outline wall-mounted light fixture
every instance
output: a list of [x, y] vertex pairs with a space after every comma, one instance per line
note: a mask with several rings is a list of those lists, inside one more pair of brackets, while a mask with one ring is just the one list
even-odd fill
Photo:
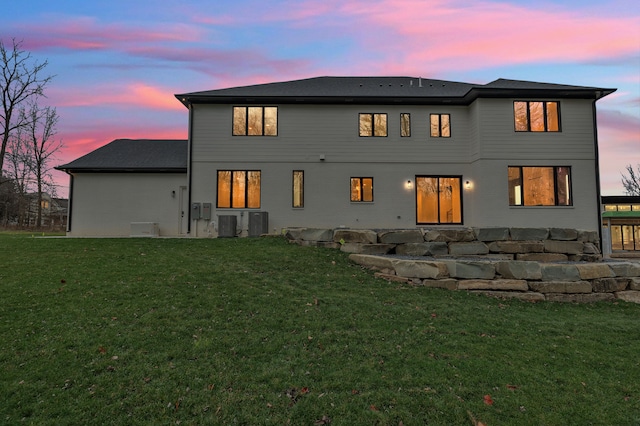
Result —
[[469, 190], [470, 189], [472, 188], [472, 184], [471, 181], [467, 180], [465, 182], [465, 189]]
[[413, 189], [413, 184], [412, 179], [411, 181], [410, 179], [406, 181], [405, 186], [406, 189]]
[[171, 192], [171, 197], [174, 198], [175, 198], [176, 194], [176, 192], [177, 191], [173, 190]]

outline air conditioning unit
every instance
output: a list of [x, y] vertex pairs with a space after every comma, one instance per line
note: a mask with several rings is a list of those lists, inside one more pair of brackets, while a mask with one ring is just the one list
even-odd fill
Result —
[[226, 238], [231, 237], [236, 237], [237, 221], [237, 217], [234, 215], [219, 215], [218, 218], [218, 237]]
[[249, 212], [249, 221], [248, 237], [258, 237], [264, 234], [268, 234], [269, 230], [268, 216], [268, 212]]

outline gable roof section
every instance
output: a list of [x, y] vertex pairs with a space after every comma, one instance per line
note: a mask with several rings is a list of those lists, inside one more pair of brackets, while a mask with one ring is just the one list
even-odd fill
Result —
[[187, 140], [117, 139], [69, 163], [55, 167], [56, 169], [68, 172], [163, 172], [186, 173], [187, 169]]
[[469, 104], [478, 97], [503, 97], [526, 96], [598, 99], [615, 91], [610, 89], [499, 79], [485, 85], [409, 77], [331, 77], [327, 76], [296, 80], [188, 93], [174, 95], [186, 106], [193, 103], [231, 103], [235, 102], [252, 103], [261, 102], [294, 103], [350, 103], [383, 104], [394, 103], [417, 104]]

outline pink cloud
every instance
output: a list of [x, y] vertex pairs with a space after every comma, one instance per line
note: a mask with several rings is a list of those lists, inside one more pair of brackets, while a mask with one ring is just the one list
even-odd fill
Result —
[[171, 24], [163, 23], [161, 27], [155, 28], [135, 27], [110, 23], [102, 23], [91, 17], [57, 17], [49, 21], [32, 24], [23, 23], [13, 30], [24, 37], [23, 48], [32, 51], [54, 48], [62, 48], [70, 50], [102, 50], [111, 49], [118, 50], [130, 45], [134, 42], [140, 44], [151, 43], [182, 42], [191, 42], [200, 40], [203, 36], [197, 27], [183, 24]]
[[47, 91], [49, 102], [58, 107], [88, 107], [92, 106], [103, 107], [126, 107], [159, 110], [173, 110], [180, 111], [184, 110], [184, 106], [174, 98], [175, 90], [169, 88], [156, 86], [142, 82], [119, 83], [105, 84], [88, 88], [77, 87], [59, 89], [55, 87]]

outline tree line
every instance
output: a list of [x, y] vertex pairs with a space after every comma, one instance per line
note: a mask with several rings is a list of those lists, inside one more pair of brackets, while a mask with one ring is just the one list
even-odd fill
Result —
[[0, 225], [31, 226], [41, 227], [44, 223], [44, 215], [50, 211], [52, 198], [56, 196], [56, 190], [51, 173], [53, 156], [63, 148], [63, 141], [57, 137], [57, 126], [59, 118], [55, 107], [42, 105], [46, 98], [45, 90], [54, 77], [44, 73], [49, 62], [36, 60], [22, 48], [22, 42], [12, 38], [11, 45], [6, 45], [0, 38], [0, 101], [2, 105], [0, 112]]

